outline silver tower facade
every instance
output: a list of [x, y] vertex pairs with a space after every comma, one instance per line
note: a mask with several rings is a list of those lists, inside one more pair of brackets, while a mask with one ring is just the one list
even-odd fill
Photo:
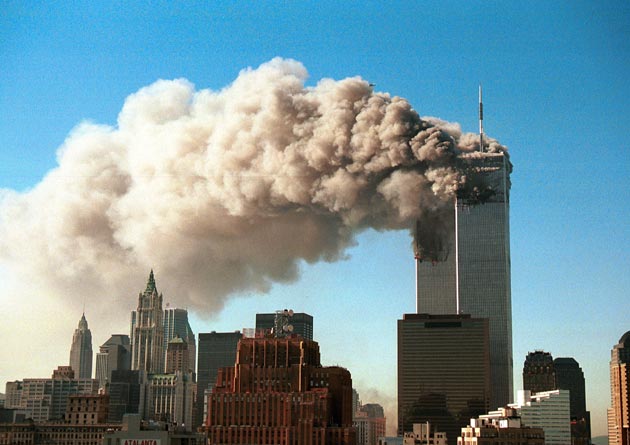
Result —
[[449, 314], [465, 313], [477, 318], [487, 318], [489, 322], [490, 369], [492, 392], [490, 407], [499, 407], [511, 402], [513, 395], [513, 371], [509, 215], [509, 200], [511, 164], [507, 153], [474, 152], [461, 155], [462, 168], [469, 173], [471, 179], [457, 199], [446, 218], [447, 235], [442, 247], [445, 253], [439, 261], [424, 261], [417, 259], [417, 278], [416, 313]]
[[92, 375], [92, 364], [93, 356], [91, 331], [90, 331], [84, 314], [83, 314], [73, 335], [70, 353], [69, 364], [74, 371], [74, 379], [90, 379]]

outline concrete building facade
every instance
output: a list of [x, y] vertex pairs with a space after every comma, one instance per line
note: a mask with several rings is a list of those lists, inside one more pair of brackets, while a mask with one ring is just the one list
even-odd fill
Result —
[[354, 413], [353, 420], [353, 424], [356, 429], [357, 445], [378, 445], [378, 438], [386, 436], [386, 420], [382, 406], [378, 404], [367, 404], [359, 406]]
[[76, 379], [69, 377], [61, 378], [57, 376], [52, 378], [30, 378], [15, 382], [10, 382], [12, 386], [7, 385], [7, 390], [12, 392], [7, 394], [11, 401], [11, 406], [6, 407], [27, 411], [30, 419], [36, 422], [60, 421], [64, 419], [69, 396], [76, 394], [96, 394], [98, 390], [98, 381], [94, 379]]
[[68, 396], [68, 405], [66, 409], [65, 419], [66, 423], [74, 425], [90, 425], [103, 424], [107, 423], [109, 411], [109, 395], [101, 393], [99, 394], [76, 394]]
[[457, 445], [545, 445], [545, 434], [543, 429], [539, 427], [529, 427], [522, 424], [521, 419], [518, 415], [516, 410], [512, 408], [503, 408], [470, 420], [470, 425], [461, 429], [461, 434], [457, 439]]
[[171, 423], [186, 431], [191, 431], [193, 428], [193, 411], [194, 397], [196, 386], [191, 372], [186, 373], [178, 372], [171, 374], [154, 374], [149, 376], [147, 392], [147, 399], [143, 416], [143, 420], [150, 420], [161, 422]]
[[534, 394], [527, 390], [519, 390], [517, 396], [517, 402], [509, 406], [516, 409], [521, 418], [523, 425], [530, 427], [538, 427], [543, 429], [545, 434], [545, 445], [571, 445], [571, 437], [570, 399], [568, 390], [561, 390], [545, 391]]
[[412, 431], [403, 433], [403, 445], [447, 445], [446, 433], [437, 431], [431, 426], [430, 422], [425, 422], [421, 423], [413, 424]]

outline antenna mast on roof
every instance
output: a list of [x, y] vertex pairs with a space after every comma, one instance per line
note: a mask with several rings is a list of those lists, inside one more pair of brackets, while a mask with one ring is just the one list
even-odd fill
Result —
[[482, 86], [480, 82], [479, 87], [479, 126], [480, 148], [480, 152], [484, 152], [483, 137], [484, 133], [483, 128], [483, 113], [482, 92]]

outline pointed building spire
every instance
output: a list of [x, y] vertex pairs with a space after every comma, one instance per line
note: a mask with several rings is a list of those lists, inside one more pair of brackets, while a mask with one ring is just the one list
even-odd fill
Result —
[[144, 293], [146, 295], [150, 295], [155, 291], [157, 292], [154, 276], [153, 269], [151, 269], [149, 277], [147, 283], [146, 289]]
[[78, 325], [78, 327], [79, 329], [84, 331], [88, 329], [88, 324], [84, 313], [83, 313]]

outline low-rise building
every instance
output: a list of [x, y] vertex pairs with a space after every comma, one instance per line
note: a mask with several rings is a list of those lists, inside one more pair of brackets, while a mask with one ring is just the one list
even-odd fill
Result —
[[102, 424], [107, 423], [109, 408], [109, 395], [105, 394], [98, 394], [94, 395], [88, 394], [75, 394], [68, 397], [68, 406], [66, 411], [65, 418], [67, 423], [76, 425], [97, 424]]
[[123, 418], [122, 428], [118, 431], [109, 432], [103, 436], [102, 445], [205, 445], [206, 441], [206, 436], [202, 433], [191, 432], [168, 423], [160, 422], [143, 422], [138, 414], [126, 414]]
[[446, 433], [435, 431], [435, 427], [432, 430], [430, 422], [425, 422], [421, 423], [413, 424], [413, 432], [405, 432], [403, 438], [403, 445], [447, 445], [447, 440]]
[[572, 441], [571, 434], [570, 395], [568, 390], [558, 389], [560, 390], [545, 391], [534, 394], [527, 390], [519, 390], [517, 396], [517, 403], [509, 405], [517, 409], [522, 421], [523, 425], [531, 427], [539, 427], [543, 429], [545, 433], [545, 441], [546, 445], [571, 445]]
[[63, 420], [66, 412], [68, 397], [74, 394], [96, 394], [98, 390], [98, 381], [93, 379], [74, 379], [72, 369], [66, 366], [55, 369], [52, 378], [29, 378], [18, 381], [7, 383], [7, 408], [14, 408], [28, 412], [27, 416], [37, 422], [46, 422]]
[[528, 427], [523, 425], [516, 409], [512, 408], [503, 408], [470, 420], [470, 425], [461, 429], [461, 435], [457, 439], [457, 445], [545, 445], [545, 435], [543, 429], [538, 427]]
[[78, 425], [62, 423], [37, 423], [30, 421], [22, 423], [10, 423], [0, 424], [0, 445], [36, 445], [40, 444], [55, 445], [102, 445], [102, 440], [106, 432], [112, 432], [121, 427], [120, 424], [110, 424]]

